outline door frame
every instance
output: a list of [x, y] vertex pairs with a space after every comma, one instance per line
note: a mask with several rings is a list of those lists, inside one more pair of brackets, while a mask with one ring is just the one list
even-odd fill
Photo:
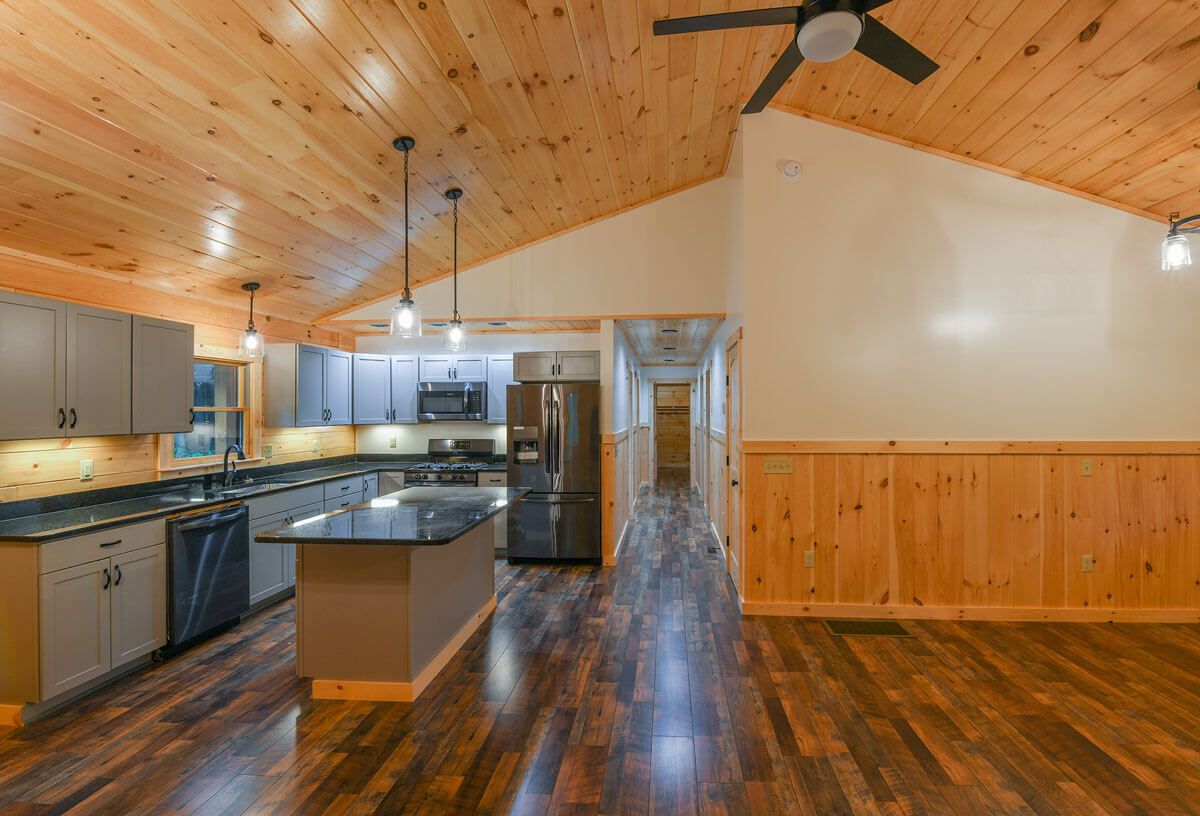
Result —
[[[687, 378], [652, 378], [647, 381], [649, 388], [651, 410], [650, 415], [651, 420], [647, 443], [649, 459], [649, 481], [652, 486], [656, 486], [658, 465], [657, 456], [657, 436], [659, 429], [656, 419], [657, 401], [656, 387], [660, 384], [669, 385], [687, 385], [689, 389], [689, 409], [693, 406], [695, 401], [693, 392], [694, 380]], [[692, 423], [689, 410], [689, 436]], [[689, 474], [695, 462], [689, 461]], [[692, 453], [689, 449], [689, 458], [692, 459]]]
[[[740, 483], [735, 487], [727, 469], [727, 477], [730, 482], [726, 490], [726, 530], [731, 544], [725, 547], [726, 570], [734, 584], [739, 600], [742, 592], [742, 574], [744, 567], [744, 557], [738, 557], [735, 572], [731, 552], [736, 535], [739, 554], [744, 552], [743, 541], [744, 526], [742, 520], [745, 510], [743, 501], [738, 502], [738, 514], [734, 514], [735, 489], [740, 497], [744, 479], [742, 449], [743, 445], [744, 403], [744, 370], [742, 366], [742, 348], [743, 332], [740, 326], [726, 342], [725, 351], [726, 385], [725, 390], [726, 448], [731, 463], [736, 463], [736, 471]], [[729, 376], [731, 359], [737, 362], [737, 393], [733, 395], [733, 378]], [[737, 418], [736, 431], [731, 420], [735, 398], [737, 405]]]

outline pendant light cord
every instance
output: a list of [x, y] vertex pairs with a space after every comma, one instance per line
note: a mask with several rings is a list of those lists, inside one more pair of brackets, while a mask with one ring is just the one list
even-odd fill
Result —
[[409, 154], [410, 150], [405, 150], [403, 162], [404, 166], [404, 223], [405, 227], [404, 246], [404, 263], [405, 283], [403, 295], [404, 300], [411, 300], [411, 295], [409, 283]]
[[255, 290], [251, 289], [249, 293], [250, 295], [249, 322], [248, 329], [254, 329], [254, 298]]
[[458, 242], [457, 238], [458, 234], [458, 200], [456, 197], [453, 202], [453, 275], [454, 309], [454, 320], [459, 321], [459, 312], [457, 306], [457, 258]]

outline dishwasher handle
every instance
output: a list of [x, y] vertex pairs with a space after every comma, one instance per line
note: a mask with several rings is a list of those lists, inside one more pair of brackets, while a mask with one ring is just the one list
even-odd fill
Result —
[[246, 515], [248, 511], [244, 506], [226, 512], [203, 516], [187, 522], [179, 523], [177, 529], [183, 532], [198, 530], [234, 521]]

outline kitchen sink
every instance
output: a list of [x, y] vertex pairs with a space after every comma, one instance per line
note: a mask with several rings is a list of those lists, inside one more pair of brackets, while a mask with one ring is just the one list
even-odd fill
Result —
[[228, 498], [237, 498], [265, 491], [278, 489], [290, 486], [287, 482], [260, 482], [231, 488], [223, 489], [217, 492], [222, 496]]

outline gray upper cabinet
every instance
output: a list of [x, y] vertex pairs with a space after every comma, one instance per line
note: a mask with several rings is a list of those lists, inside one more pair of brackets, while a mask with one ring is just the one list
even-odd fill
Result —
[[129, 434], [131, 429], [131, 315], [73, 304], [68, 304], [67, 343], [67, 436], [85, 436]]
[[67, 303], [11, 293], [0, 292], [0, 439], [19, 439], [58, 437], [64, 435], [66, 420]]
[[493, 355], [488, 357], [487, 366], [488, 375], [487, 384], [487, 423], [492, 424], [506, 424], [507, 418], [507, 386], [514, 381], [513, 372], [513, 355]]
[[302, 344], [268, 344], [265, 350], [265, 422], [270, 427], [303, 427], [353, 424], [353, 355], [347, 352]]
[[482, 355], [421, 355], [420, 360], [420, 382], [482, 382], [487, 380], [487, 358]]
[[571, 381], [600, 381], [600, 351], [541, 351], [518, 353], [514, 355], [514, 379], [521, 382]]
[[326, 414], [326, 425], [347, 425], [353, 422], [352, 408], [353, 364], [353, 357], [352, 353], [327, 348], [326, 355], [325, 398]]
[[390, 422], [398, 424], [416, 424], [418, 420], [418, 358], [414, 356], [392, 356], [390, 360], [391, 374], [391, 400], [392, 412]]
[[355, 424], [385, 424], [391, 421], [391, 358], [387, 355], [355, 353], [353, 357], [353, 420]]
[[194, 326], [149, 317], [133, 316], [132, 321], [132, 434], [168, 433], [187, 433], [193, 429]]

